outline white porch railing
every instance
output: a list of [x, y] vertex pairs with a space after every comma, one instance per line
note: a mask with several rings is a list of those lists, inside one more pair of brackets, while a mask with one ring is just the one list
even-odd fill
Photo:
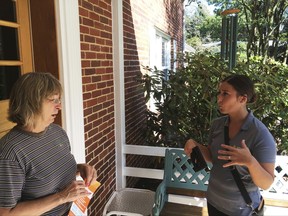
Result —
[[[281, 200], [287, 203], [288, 201], [288, 156], [277, 156], [276, 160], [275, 171], [275, 179], [273, 184], [268, 190], [262, 191], [263, 196], [266, 198], [277, 201]], [[140, 146], [134, 145], [125, 145], [123, 149], [123, 154], [140, 155], [165, 157], [165, 147]], [[123, 168], [123, 172], [124, 176], [125, 176], [154, 179], [163, 179], [164, 170], [144, 168], [128, 167], [127, 166]]]
[[262, 191], [262, 195], [265, 197], [274, 200], [272, 199], [279, 200], [288, 201], [288, 156], [277, 156], [276, 159], [275, 169], [274, 173], [275, 177], [274, 182], [270, 188], [268, 190]]

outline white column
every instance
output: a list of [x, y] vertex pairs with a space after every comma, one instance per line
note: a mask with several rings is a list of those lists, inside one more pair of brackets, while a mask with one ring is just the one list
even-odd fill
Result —
[[126, 142], [125, 131], [125, 108], [124, 85], [124, 62], [123, 39], [123, 21], [122, 4], [122, 0], [112, 0], [112, 29], [113, 51], [113, 60], [114, 82], [115, 120], [115, 128], [116, 162], [116, 189], [120, 189], [126, 186], [126, 180], [123, 170], [125, 166], [125, 154], [123, 153], [123, 149]]
[[56, 18], [59, 61], [60, 80], [63, 86], [64, 92], [63, 97], [62, 120], [63, 128], [66, 130], [71, 143], [72, 152], [76, 159], [77, 163], [85, 163], [85, 148], [84, 125], [83, 103], [82, 84], [81, 62], [80, 39], [79, 12], [78, 0], [54, 0]]

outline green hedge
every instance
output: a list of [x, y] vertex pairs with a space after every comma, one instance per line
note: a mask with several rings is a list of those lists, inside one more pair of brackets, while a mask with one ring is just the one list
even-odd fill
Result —
[[144, 67], [147, 73], [141, 76], [140, 80], [143, 85], [143, 90], [146, 96], [147, 102], [154, 103], [156, 110], [152, 111], [147, 108], [147, 122], [145, 130], [145, 137], [148, 144], [158, 146], [183, 147], [187, 138], [192, 137], [201, 143], [206, 143], [210, 126], [211, 120], [220, 115], [217, 109], [217, 87], [220, 80], [232, 73], [245, 74], [249, 76], [255, 83], [258, 98], [255, 104], [250, 107], [253, 111], [254, 115], [260, 119], [270, 130], [276, 140], [279, 151], [280, 152], [288, 148], [287, 138], [288, 134], [288, 89], [287, 85], [288, 73], [288, 69], [287, 65], [271, 62], [265, 64], [258, 58], [249, 59], [249, 62], [238, 62], [233, 71], [229, 71], [226, 63], [220, 60], [219, 56], [205, 52], [192, 54], [187, 53], [178, 58], [178, 62], [181, 66], [175, 71], [169, 71], [170, 76], [169, 80], [165, 80], [165, 73], [154, 68]]

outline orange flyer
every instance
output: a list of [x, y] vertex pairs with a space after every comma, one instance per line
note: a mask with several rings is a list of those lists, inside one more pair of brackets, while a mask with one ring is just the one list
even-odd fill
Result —
[[[90, 191], [90, 195], [87, 196], [76, 200], [73, 202], [70, 210], [68, 216], [87, 216], [87, 208], [92, 197], [94, 192], [96, 191], [101, 184], [100, 182], [96, 181], [88, 187], [86, 189], [89, 193]], [[79, 176], [77, 176], [77, 180], [84, 180]]]

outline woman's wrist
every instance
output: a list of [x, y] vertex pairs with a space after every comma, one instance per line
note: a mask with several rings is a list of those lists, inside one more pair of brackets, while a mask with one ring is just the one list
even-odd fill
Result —
[[59, 205], [66, 203], [66, 197], [68, 197], [64, 195], [63, 191], [61, 191], [55, 194], [56, 198], [55, 200], [59, 203]]
[[196, 147], [197, 146], [197, 142], [193, 139], [189, 139], [188, 142], [192, 144], [191, 145], [192, 149]]

